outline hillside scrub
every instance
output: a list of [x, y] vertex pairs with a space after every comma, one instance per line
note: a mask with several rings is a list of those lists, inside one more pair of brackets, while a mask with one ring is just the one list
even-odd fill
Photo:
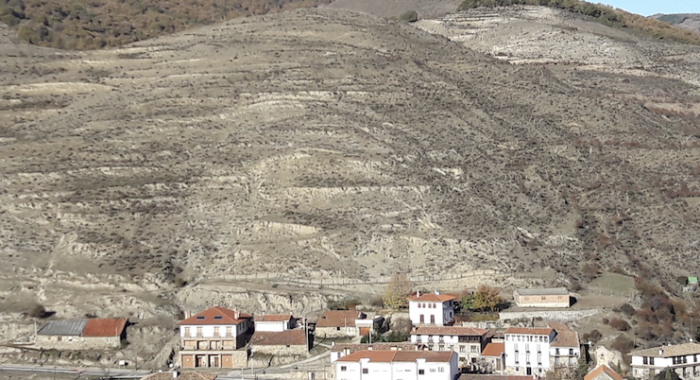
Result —
[[93, 0], [82, 3], [68, 2], [64, 0], [0, 0], [0, 21], [16, 30], [19, 38], [35, 45], [72, 50], [82, 50], [124, 45], [130, 43], [184, 30], [198, 26], [219, 22], [238, 17], [271, 13], [298, 8], [314, 7], [330, 0], [219, 0], [207, 1], [197, 0], [185, 1], [179, 0], [164, 3], [152, 0]]
[[479, 7], [510, 6], [517, 5], [533, 5], [546, 6], [569, 11], [591, 17], [598, 22], [611, 27], [622, 28], [627, 28], [634, 32], [657, 39], [700, 45], [700, 35], [657, 19], [645, 17], [601, 4], [595, 4], [578, 0], [465, 0], [457, 9], [464, 10]]

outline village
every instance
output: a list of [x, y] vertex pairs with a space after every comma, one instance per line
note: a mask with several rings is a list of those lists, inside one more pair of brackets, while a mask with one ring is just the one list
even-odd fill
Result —
[[[225, 379], [235, 373], [240, 373], [240, 378], [280, 379], [295, 378], [353, 380], [393, 379], [400, 380], [497, 380], [560, 379], [607, 380], [668, 378], [683, 379], [700, 377], [700, 345], [693, 342], [639, 349], [624, 356], [585, 340], [565, 322], [538, 317], [546, 309], [551, 315], [580, 312], [570, 310], [577, 300], [565, 287], [514, 289], [511, 300], [503, 300], [494, 288], [482, 287], [472, 295], [442, 293], [438, 291], [411, 291], [409, 295], [391, 300], [406, 307], [406, 317], [384, 316], [374, 312], [358, 310], [357, 305], [334, 305], [336, 310], [325, 310], [316, 321], [292, 314], [248, 314], [243, 311], [216, 306], [193, 313], [187, 310], [173, 333], [179, 335], [178, 343], [160, 369], [141, 378], [150, 380], [178, 378]], [[131, 322], [126, 319], [85, 318], [81, 319], [52, 319], [37, 327], [33, 344], [16, 348], [61, 351], [119, 349], [128, 339], [126, 332]], [[520, 311], [519, 318], [510, 320], [470, 320], [459, 314], [465, 302], [479, 302], [494, 309], [502, 302], [513, 303]], [[132, 364], [122, 359], [117, 365], [121, 367]], [[280, 374], [280, 368], [294, 369], [288, 373]], [[134, 371], [128, 378], [140, 378]], [[113, 375], [103, 378], [124, 378]]]

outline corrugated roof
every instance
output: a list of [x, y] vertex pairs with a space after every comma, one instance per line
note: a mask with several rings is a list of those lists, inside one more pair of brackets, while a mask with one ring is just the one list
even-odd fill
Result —
[[424, 294], [421, 294], [419, 297], [413, 296], [406, 298], [410, 301], [415, 301], [436, 302], [444, 302], [457, 299], [455, 296], [447, 294], [440, 294], [440, 295], [433, 293], [428, 293]]
[[505, 332], [505, 334], [518, 334], [541, 335], [550, 335], [553, 329], [549, 328], [539, 328], [517, 327], [509, 327]]
[[584, 380], [592, 380], [599, 376], [599, 375], [604, 373], [614, 380], [623, 380], [623, 377], [614, 371], [606, 365], [602, 365], [587, 374], [584, 378]]
[[279, 322], [288, 321], [292, 318], [292, 314], [271, 314], [269, 315], [255, 315], [254, 317], [254, 321], [257, 322]]
[[316, 327], [355, 327], [355, 319], [365, 319], [360, 317], [362, 313], [360, 311], [338, 310], [334, 310], [330, 311], [325, 311], [322, 315], [317, 322]]
[[240, 313], [236, 319], [236, 311], [220, 307], [216, 307], [213, 307], [193, 316], [178, 323], [180, 325], [235, 325], [240, 323], [247, 319], [253, 318], [249, 315]]
[[368, 359], [372, 362], [383, 362], [387, 363], [392, 362], [414, 362], [420, 359], [424, 359], [428, 362], [449, 362], [456, 353], [452, 351], [432, 352], [434, 351], [376, 351], [358, 351], [343, 357], [337, 360], [339, 362], [358, 362], [362, 359]]
[[82, 337], [116, 337], [121, 335], [125, 327], [127, 320], [125, 319], [89, 319], [86, 324], [82, 332]]
[[563, 287], [559, 287], [557, 288], [535, 288], [517, 289], [518, 294], [521, 295], [531, 296], [532, 295], [568, 295], [569, 293], [567, 289]]
[[481, 356], [496, 357], [500, 357], [504, 352], [504, 348], [505, 344], [503, 343], [488, 343], [484, 349], [481, 355]]
[[76, 319], [72, 320], [60, 320], [50, 321], [46, 324], [38, 331], [38, 335], [59, 336], [80, 336], [88, 320], [86, 319]]
[[[636, 356], [659, 357], [668, 357], [688, 355], [695, 354], [700, 354], [700, 344], [694, 343], [683, 343], [683, 344], [668, 346], [662, 346], [641, 350], [631, 352], [630, 355]], [[659, 350], [663, 350], [660, 355]]]
[[574, 331], [560, 331], [562, 332], [557, 331], [557, 334], [553, 340], [551, 344], [552, 347], [567, 347], [572, 348], [579, 347], [580, 345], [578, 333]]
[[483, 336], [489, 331], [487, 330], [474, 328], [470, 327], [456, 326], [419, 326], [411, 330], [411, 335], [445, 335], [468, 336]]
[[286, 330], [282, 332], [255, 332], [251, 339], [250, 343], [254, 346], [259, 345], [259, 346], [282, 345], [307, 345], [307, 340], [305, 334], [305, 330], [301, 329], [296, 329], [294, 330]]

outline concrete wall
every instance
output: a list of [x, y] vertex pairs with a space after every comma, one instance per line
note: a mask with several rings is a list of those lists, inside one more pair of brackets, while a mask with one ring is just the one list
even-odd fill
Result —
[[513, 294], [518, 307], [563, 307], [565, 308], [570, 306], [570, 296], [566, 295], [518, 295], [517, 292]]
[[591, 309], [587, 310], [582, 310], [578, 311], [566, 310], [536, 311], [518, 312], [503, 312], [499, 313], [499, 321], [526, 319], [529, 320], [535, 318], [541, 318], [545, 320], [553, 320], [565, 322], [570, 321], [574, 321], [594, 315], [601, 311], [597, 309]]

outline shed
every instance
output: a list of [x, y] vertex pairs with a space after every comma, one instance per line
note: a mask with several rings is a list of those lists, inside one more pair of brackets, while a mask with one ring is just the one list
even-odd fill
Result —
[[75, 319], [73, 320], [63, 320], [49, 321], [38, 331], [37, 335], [50, 336], [65, 336], [80, 337], [89, 319]]

